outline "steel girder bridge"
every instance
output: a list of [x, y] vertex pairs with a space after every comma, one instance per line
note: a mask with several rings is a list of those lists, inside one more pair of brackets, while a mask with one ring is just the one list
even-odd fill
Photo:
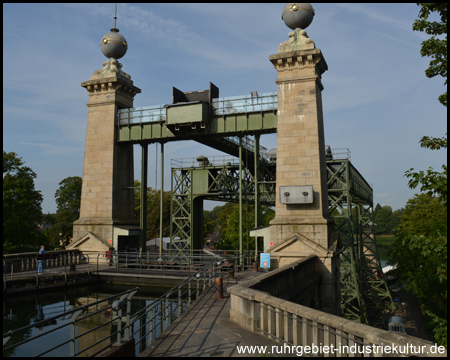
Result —
[[[172, 141], [193, 140], [221, 151], [235, 158], [222, 157], [172, 160], [171, 208], [171, 247], [177, 256], [183, 256], [202, 248], [202, 217], [204, 199], [239, 203], [240, 213], [240, 254], [242, 254], [242, 203], [253, 203], [258, 210], [260, 205], [275, 206], [276, 160], [267, 158], [266, 149], [259, 144], [260, 134], [276, 133], [278, 100], [276, 93], [258, 94], [254, 92], [248, 96], [218, 98], [218, 88], [211, 83], [209, 90], [183, 93], [174, 87], [171, 105], [124, 109], [119, 110], [117, 116], [117, 142], [141, 144], [142, 150], [142, 170], [141, 184], [147, 184], [148, 143], [161, 143], [161, 184], [163, 184], [164, 144]], [[341, 274], [341, 308], [343, 316], [364, 323], [371, 323], [379, 314], [378, 309], [392, 310], [394, 305], [382, 273], [376, 249], [373, 216], [373, 191], [371, 187], [351, 163], [349, 153], [327, 151], [328, 195], [330, 213], [336, 223], [336, 228], [340, 235], [342, 250], [340, 262]], [[146, 192], [141, 191], [141, 247], [145, 247], [146, 221]], [[256, 210], [255, 227], [259, 227], [259, 214]], [[162, 224], [160, 224], [160, 238], [162, 238]]]

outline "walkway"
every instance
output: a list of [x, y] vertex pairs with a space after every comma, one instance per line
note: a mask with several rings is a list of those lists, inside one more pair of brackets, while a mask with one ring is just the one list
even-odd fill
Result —
[[[229, 317], [230, 307], [230, 295], [226, 292], [226, 288], [237, 283], [224, 280], [224, 299], [216, 300], [214, 287], [203, 293], [191, 306], [187, 311], [183, 314], [156, 339], [140, 356], [145, 357], [216, 357], [265, 356], [261, 354], [239, 353], [236, 346], [267, 346], [266, 357], [272, 350], [272, 346], [277, 346], [280, 351], [284, 345], [268, 339], [261, 335], [249, 331], [230, 321]], [[236, 275], [238, 281], [260, 275], [249, 271]], [[288, 354], [279, 354], [275, 353], [268, 356], [289, 356]]]

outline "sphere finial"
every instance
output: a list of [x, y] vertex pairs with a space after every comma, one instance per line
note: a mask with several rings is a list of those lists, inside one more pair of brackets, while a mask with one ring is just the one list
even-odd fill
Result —
[[102, 39], [100, 45], [101, 50], [104, 55], [108, 58], [120, 59], [126, 54], [128, 47], [127, 43], [123, 35], [119, 34], [119, 29], [116, 28], [117, 12], [117, 4], [116, 2], [115, 9], [114, 24], [114, 28], [110, 29], [110, 33], [106, 34]]
[[293, 30], [298, 29], [305, 29], [312, 23], [315, 13], [313, 7], [308, 3], [289, 3], [285, 5], [282, 14], [282, 19], [289, 28]]

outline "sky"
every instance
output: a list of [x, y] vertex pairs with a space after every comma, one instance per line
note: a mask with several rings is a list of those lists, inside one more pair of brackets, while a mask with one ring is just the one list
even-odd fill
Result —
[[[446, 108], [436, 100], [445, 90], [443, 78], [428, 79], [424, 73], [431, 60], [420, 56], [421, 42], [429, 37], [425, 34], [412, 31], [412, 25], [419, 12], [417, 4], [312, 4], [316, 12], [314, 20], [307, 30], [309, 36], [321, 50], [329, 68], [322, 76], [325, 142], [333, 148], [350, 148], [352, 163], [374, 188], [374, 202], [400, 209], [418, 190], [410, 190], [404, 173], [411, 168], [424, 171], [430, 166], [439, 171], [447, 161], [445, 150], [435, 151], [420, 148], [419, 141], [423, 135], [442, 137], [446, 132]], [[3, 4], [3, 151], [17, 153], [37, 175], [35, 185], [44, 197], [42, 208], [44, 213], [56, 213], [55, 193], [63, 179], [72, 176], [82, 177], [87, 119], [88, 92], [80, 86], [107, 60], [100, 51], [99, 42], [114, 24], [114, 3], [108, 4]], [[117, 27], [128, 42], [128, 53], [119, 61], [142, 93], [135, 96], [134, 107], [170, 104], [173, 86], [185, 92], [208, 89], [210, 81], [219, 87], [220, 97], [234, 96], [277, 91], [277, 74], [269, 58], [288, 37], [289, 30], [281, 19], [284, 4], [276, 3], [226, 4], [184, 3], [140, 4], [118, 4]], [[164, 191], [170, 190], [170, 159], [222, 155], [218, 151], [192, 141], [181, 141], [165, 144]], [[149, 145], [149, 186], [160, 189], [159, 148]], [[276, 147], [276, 134], [261, 136], [261, 144], [269, 150]], [[134, 146], [135, 178], [140, 179], [140, 145]], [[211, 210], [217, 203], [211, 202], [204, 209]]]

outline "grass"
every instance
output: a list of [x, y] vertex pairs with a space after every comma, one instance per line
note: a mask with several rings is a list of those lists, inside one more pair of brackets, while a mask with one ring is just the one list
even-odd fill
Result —
[[389, 246], [393, 244], [396, 239], [397, 238], [393, 235], [376, 235], [376, 241], [377, 247], [380, 246]]

